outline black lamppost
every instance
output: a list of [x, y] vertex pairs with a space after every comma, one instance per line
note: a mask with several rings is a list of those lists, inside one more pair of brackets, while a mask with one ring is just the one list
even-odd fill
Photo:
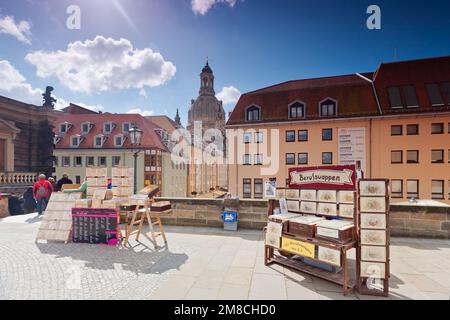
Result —
[[134, 194], [138, 193], [137, 192], [137, 160], [138, 156], [141, 151], [140, 147], [141, 143], [142, 135], [142, 130], [141, 130], [135, 126], [129, 130], [129, 134], [132, 146], [133, 146], [134, 158]]

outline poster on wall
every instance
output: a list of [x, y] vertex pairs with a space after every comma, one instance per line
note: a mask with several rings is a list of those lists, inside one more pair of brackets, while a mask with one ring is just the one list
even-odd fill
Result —
[[361, 128], [339, 128], [338, 133], [338, 146], [339, 150], [338, 154], [339, 164], [342, 165], [354, 165], [358, 161], [360, 161], [362, 169], [364, 173], [366, 169], [365, 164], [366, 142], [365, 137], [365, 128], [363, 127]]
[[265, 198], [267, 198], [271, 199], [276, 198], [276, 180], [274, 179], [270, 179], [270, 180], [265, 182], [264, 190], [264, 194]]

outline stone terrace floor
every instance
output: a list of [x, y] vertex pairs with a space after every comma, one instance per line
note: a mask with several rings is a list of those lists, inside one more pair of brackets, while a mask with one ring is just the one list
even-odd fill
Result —
[[[33, 215], [0, 219], [0, 299], [216, 299], [302, 299], [306, 300], [337, 299], [380, 299], [356, 294], [344, 298], [340, 286], [275, 265], [265, 267], [263, 261], [263, 244], [261, 232], [244, 230], [234, 233], [216, 229], [181, 227], [166, 227], [169, 244], [168, 249], [155, 250], [147, 238], [141, 235], [141, 243], [132, 242], [131, 247], [114, 247], [74, 244], [36, 244], [34, 240], [40, 221]], [[391, 266], [390, 299], [450, 299], [450, 241], [394, 238], [391, 247]]]

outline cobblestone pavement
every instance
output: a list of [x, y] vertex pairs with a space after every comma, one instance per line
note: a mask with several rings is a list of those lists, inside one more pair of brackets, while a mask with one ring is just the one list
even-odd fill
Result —
[[[356, 294], [344, 297], [339, 286], [275, 265], [266, 268], [263, 263], [263, 244], [261, 232], [251, 231], [227, 232], [217, 229], [182, 227], [167, 227], [169, 247], [155, 250], [149, 240], [141, 236], [142, 243], [132, 242], [130, 247], [113, 247], [76, 244], [36, 244], [34, 240], [40, 221], [33, 215], [0, 219], [0, 299], [237, 299], [374, 299]], [[450, 299], [450, 242], [442, 240], [404, 239], [395, 238], [391, 244], [392, 272], [389, 299]]]

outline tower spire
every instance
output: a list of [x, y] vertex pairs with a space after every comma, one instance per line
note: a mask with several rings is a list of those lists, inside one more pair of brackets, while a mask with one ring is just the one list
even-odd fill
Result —
[[175, 122], [179, 125], [181, 126], [181, 120], [179, 114], [179, 109], [177, 108], [175, 119]]

